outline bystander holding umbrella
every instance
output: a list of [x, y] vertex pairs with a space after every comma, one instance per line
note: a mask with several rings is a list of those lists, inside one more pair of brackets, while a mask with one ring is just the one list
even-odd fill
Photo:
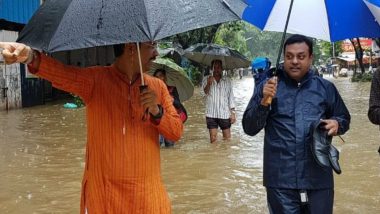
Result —
[[270, 67], [271, 62], [270, 61], [267, 57], [257, 57], [252, 61], [251, 65], [252, 69], [269, 69]]
[[182, 67], [181, 67], [171, 60], [166, 58], [158, 58], [153, 62], [151, 70], [147, 73], [153, 75], [156, 69], [161, 69], [166, 71], [166, 84], [169, 86], [175, 86], [177, 89], [181, 103], [191, 98], [193, 94], [194, 90], [194, 86], [191, 81], [187, 76], [185, 71], [184, 71]]
[[184, 49], [183, 51], [182, 47], [173, 47], [169, 48], [163, 49], [158, 49], [159, 54], [161, 57], [173, 59], [175, 63], [180, 64], [182, 59], [182, 57], [184, 54]]
[[250, 61], [243, 55], [236, 50], [229, 47], [217, 45], [218, 44], [208, 44], [200, 43], [190, 47], [185, 50], [185, 57], [191, 60], [196, 62], [207, 66], [211, 66], [211, 62], [214, 60], [221, 60], [224, 69], [231, 70], [237, 68], [245, 68], [250, 66]]

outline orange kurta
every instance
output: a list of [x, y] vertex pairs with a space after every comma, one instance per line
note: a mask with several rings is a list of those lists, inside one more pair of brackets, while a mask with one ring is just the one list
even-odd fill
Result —
[[114, 66], [82, 68], [67, 66], [41, 54], [41, 63], [37, 75], [52, 82], [55, 87], [81, 96], [86, 103], [87, 125], [86, 164], [82, 186], [81, 213], [83, 214], [86, 207], [89, 214], [152, 213], [171, 213], [171, 207], [167, 192], [161, 180], [160, 169], [160, 150], [158, 141], [160, 132], [166, 138], [174, 141], [178, 141], [183, 131], [183, 125], [175, 109], [172, 105], [172, 100], [164, 83], [160, 80], [144, 74], [144, 79], [147, 85], [156, 92], [158, 101], [163, 107], [164, 113], [158, 125], [153, 123], [150, 119], [142, 120], [144, 110], [139, 103], [139, 91], [140, 79], [131, 84]]

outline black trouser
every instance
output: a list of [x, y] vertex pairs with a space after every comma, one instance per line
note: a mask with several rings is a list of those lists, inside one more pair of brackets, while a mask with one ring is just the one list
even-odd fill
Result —
[[333, 214], [334, 189], [310, 190], [306, 190], [307, 194], [308, 201], [305, 203], [301, 202], [300, 190], [292, 189], [277, 189], [267, 188], [267, 197], [269, 212], [272, 214]]

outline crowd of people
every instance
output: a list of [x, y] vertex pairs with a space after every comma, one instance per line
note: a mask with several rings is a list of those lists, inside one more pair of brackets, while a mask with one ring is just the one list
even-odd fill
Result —
[[[130, 43], [115, 45], [115, 60], [112, 65], [83, 68], [65, 65], [24, 44], [0, 42], [3, 57], [6, 63], [25, 63], [31, 72], [40, 77], [51, 81], [55, 87], [80, 96], [86, 104], [87, 124], [86, 164], [82, 184], [81, 213], [171, 213], [170, 199], [161, 180], [160, 153], [160, 144], [170, 147], [179, 140], [183, 132], [183, 126], [188, 116], [185, 108], [180, 102], [177, 89], [166, 84], [166, 70], [156, 70], [153, 76], [139, 73], [139, 48], [142, 68], [146, 72], [157, 55], [156, 42]], [[349, 112], [335, 85], [312, 72], [313, 44], [310, 39], [302, 35], [292, 35], [286, 41], [283, 47], [284, 62], [282, 68], [277, 70], [276, 76], [260, 76], [256, 81], [255, 91], [244, 113], [242, 120], [243, 129], [246, 134], [254, 136], [264, 129], [264, 184], [267, 194], [268, 209], [270, 213], [333, 213], [334, 181], [333, 170], [337, 171], [338, 154], [331, 147], [332, 136], [342, 135], [349, 130], [351, 119]], [[210, 64], [211, 72], [202, 81], [201, 92], [205, 99], [205, 119], [211, 143], [217, 143], [218, 129], [222, 130], [223, 140], [231, 139], [231, 125], [236, 122], [236, 116], [232, 81], [223, 74], [223, 62], [216, 59]], [[380, 125], [380, 71], [376, 70], [372, 81], [368, 117], [372, 123]], [[142, 78], [146, 84], [142, 89], [140, 83]]]

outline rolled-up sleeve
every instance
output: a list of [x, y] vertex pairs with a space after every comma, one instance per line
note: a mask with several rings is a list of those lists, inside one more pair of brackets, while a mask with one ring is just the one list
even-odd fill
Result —
[[160, 82], [159, 89], [162, 102], [163, 111], [163, 115], [159, 122], [159, 124], [154, 124], [158, 129], [159, 133], [163, 135], [166, 139], [174, 141], [178, 141], [181, 137], [183, 133], [183, 124], [176, 110], [173, 105], [173, 99], [170, 95], [166, 87], [163, 83]]

